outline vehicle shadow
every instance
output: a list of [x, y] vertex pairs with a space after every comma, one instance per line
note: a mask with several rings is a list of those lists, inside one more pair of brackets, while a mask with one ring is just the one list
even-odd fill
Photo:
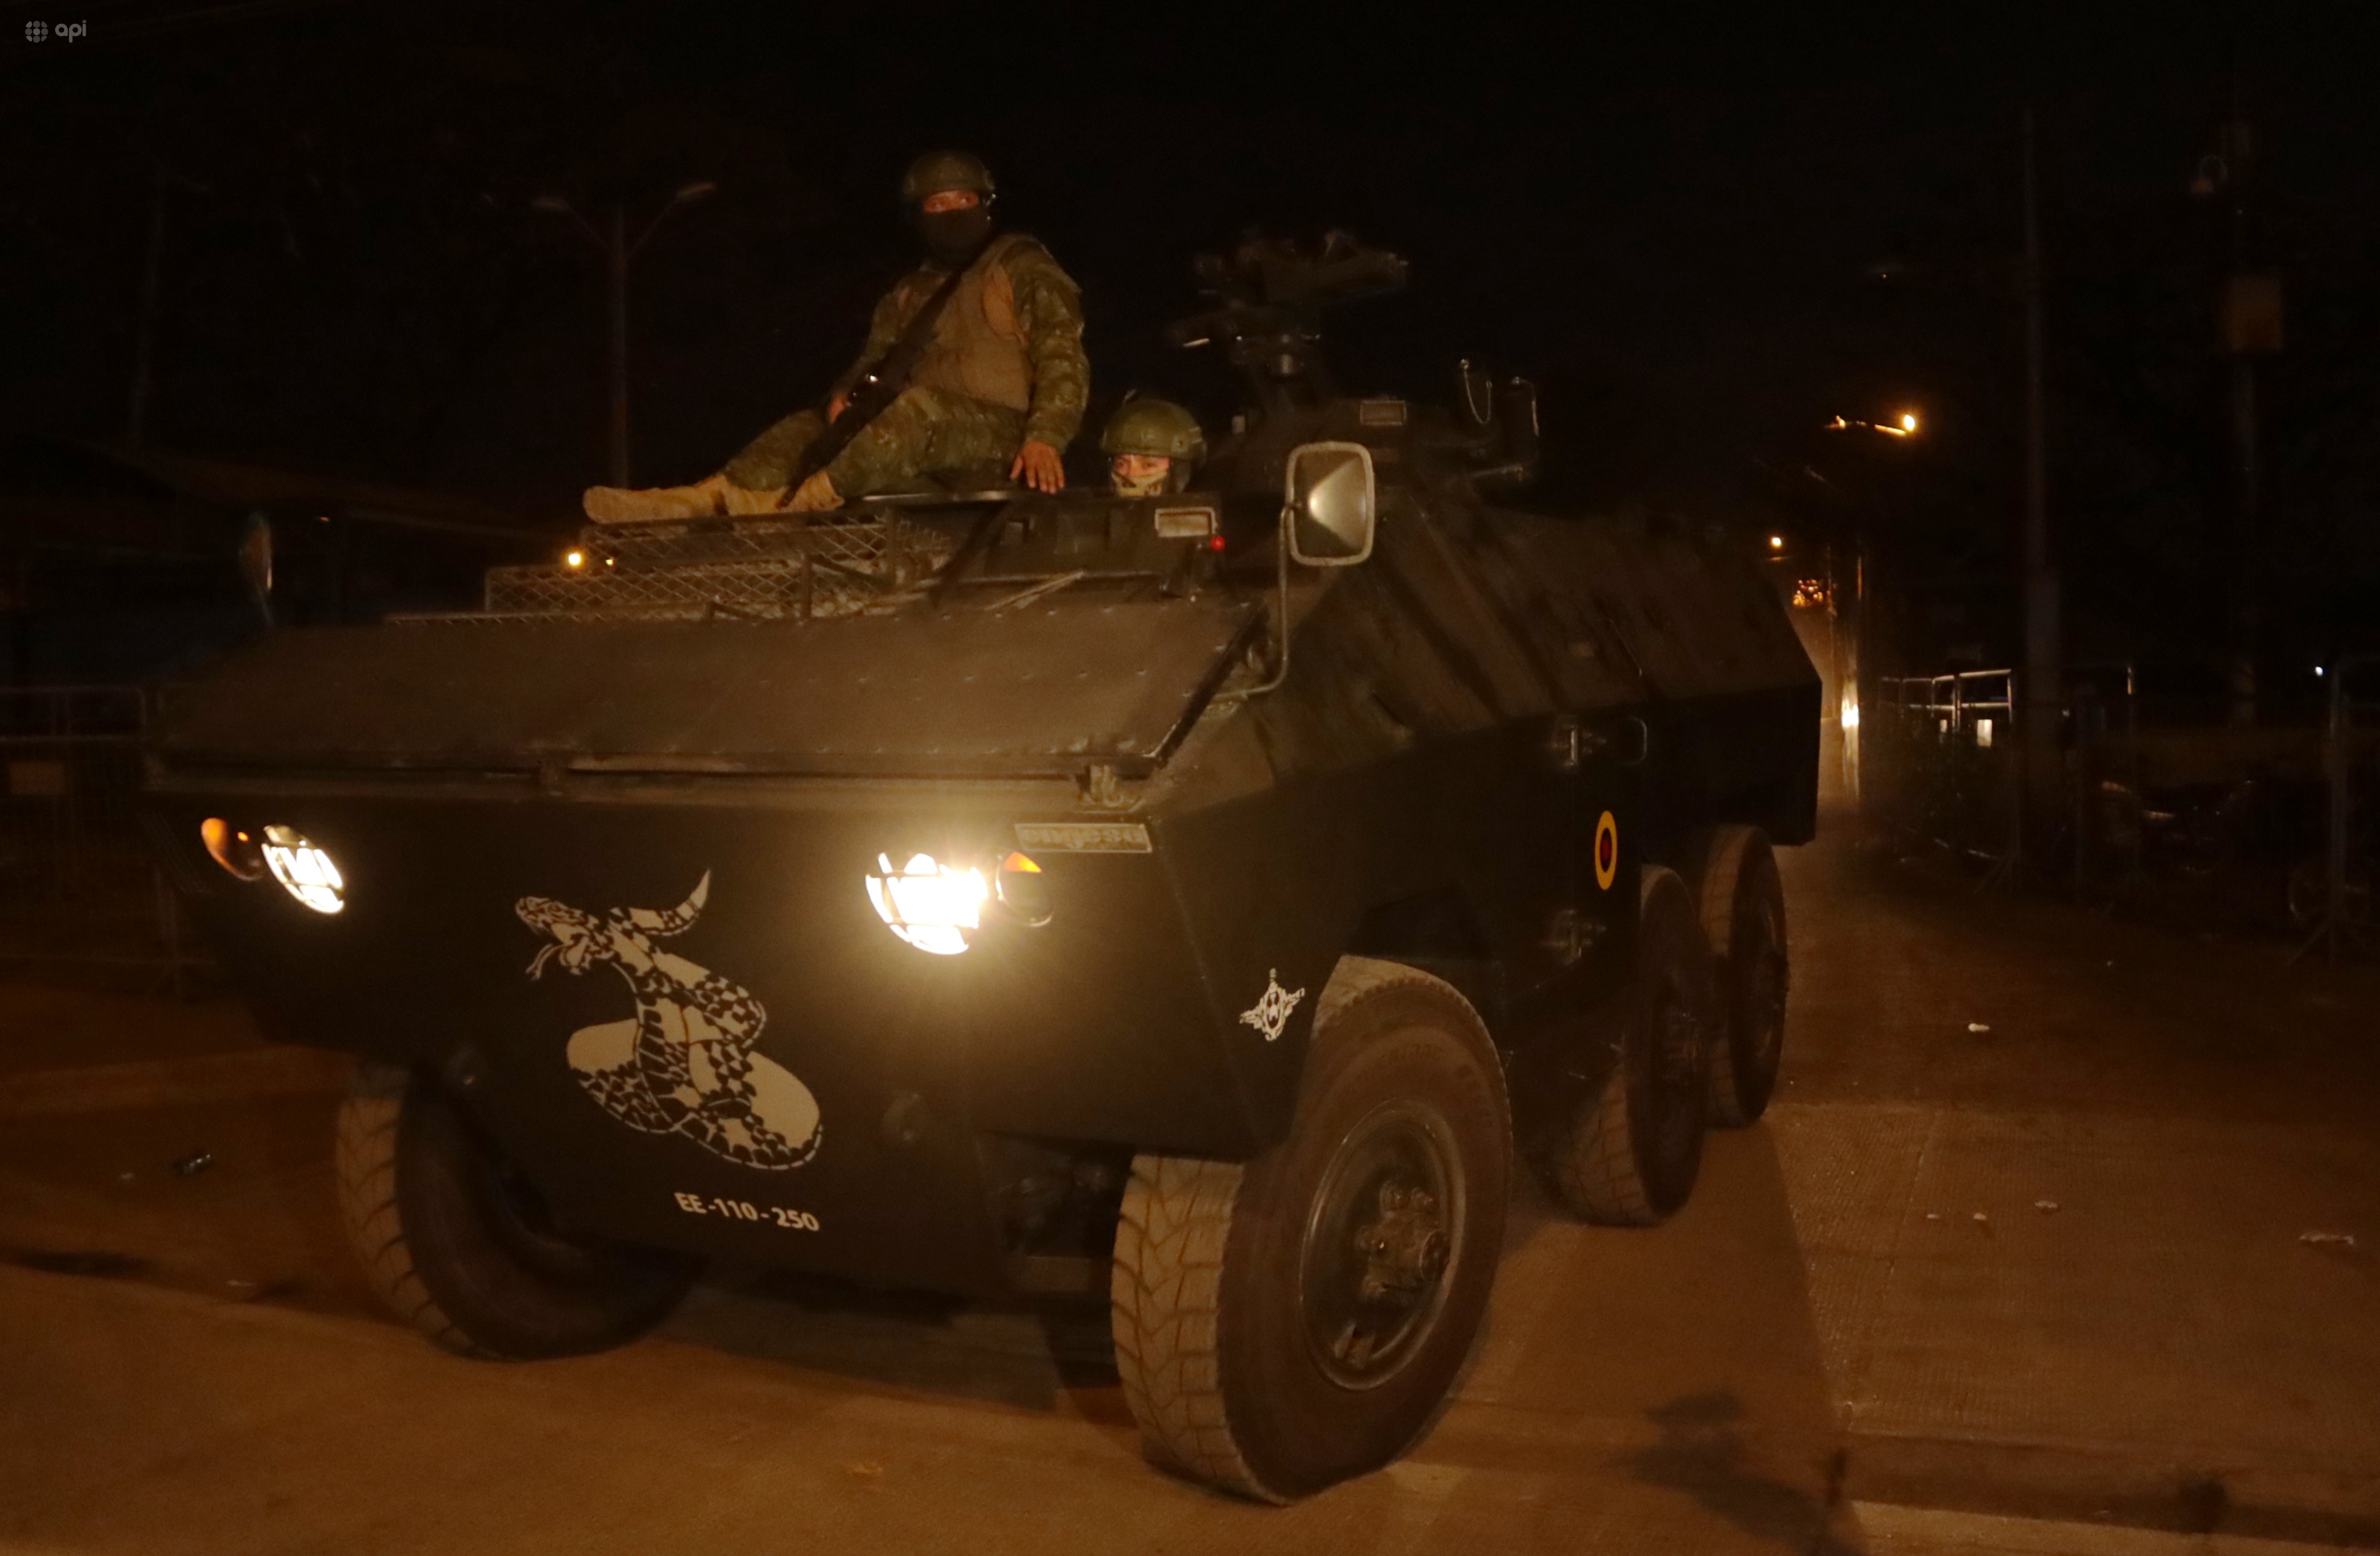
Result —
[[1744, 1435], [1746, 1410], [1735, 1394], [1720, 1392], [1680, 1397], [1649, 1412], [1648, 1418], [1662, 1431], [1661, 1441], [1629, 1455], [1628, 1465], [1640, 1482], [1677, 1490], [1748, 1535], [1815, 1556], [1858, 1556], [1857, 1547], [1840, 1539], [1833, 1525], [1848, 1465], [1847, 1450], [1839, 1449], [1827, 1460], [1824, 1484], [1817, 1492], [1763, 1472], [1752, 1462], [1753, 1451]]
[[998, 1301], [869, 1288], [825, 1277], [757, 1268], [715, 1270], [662, 1331], [670, 1338], [735, 1355], [884, 1387], [958, 1397], [1128, 1426], [1130, 1420], [1118, 1389], [1104, 1300], [1083, 1298]]

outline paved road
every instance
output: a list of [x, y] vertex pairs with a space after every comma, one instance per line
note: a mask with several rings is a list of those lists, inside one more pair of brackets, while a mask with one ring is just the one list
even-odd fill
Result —
[[2047, 905], [1973, 898], [1955, 883], [1830, 843], [1788, 859], [1797, 962], [1786, 1088], [1763, 1127], [1716, 1137], [1695, 1202], [1653, 1234], [1576, 1227], [1528, 1189], [1517, 1210], [1488, 1330], [1459, 1401], [1407, 1464], [1284, 1512], [1242, 1506], [1155, 1475], [1140, 1464], [1095, 1311], [968, 1308], [726, 1272], [654, 1339], [605, 1356], [520, 1368], [443, 1356], [370, 1309], [331, 1221], [325, 1132], [336, 1067], [247, 1048], [225, 1012], [0, 985], [0, 1550], [14, 1551], [1180, 1551], [2138, 1552], [2279, 1552], [2347, 1538], [2380, 1545], [2380, 979], [2280, 966], [2277, 950], [2136, 932]]

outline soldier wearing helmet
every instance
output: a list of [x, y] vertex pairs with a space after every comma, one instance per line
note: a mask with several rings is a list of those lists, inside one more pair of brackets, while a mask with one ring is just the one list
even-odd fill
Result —
[[[633, 492], [597, 487], [587, 493], [587, 512], [597, 519], [824, 509], [855, 496], [939, 485], [962, 491], [1014, 479], [1047, 493], [1063, 487], [1062, 452], [1079, 429], [1089, 387], [1078, 287], [1040, 243], [1021, 234], [994, 234], [995, 185], [985, 164], [967, 152], [940, 152], [918, 157], [903, 178], [901, 197], [925, 249], [924, 262], [879, 301], [859, 357], [832, 387], [825, 411], [799, 411], [769, 427], [712, 476], [692, 486]], [[954, 274], [959, 277], [899, 394], [825, 466], [788, 491], [809, 444], [844, 413], [855, 388], [893, 351], [913, 320]]]
[[1099, 447], [1111, 456], [1111, 477], [1117, 494], [1135, 497], [1159, 495], [1184, 490], [1207, 450], [1203, 432], [1193, 414], [1177, 404], [1159, 399], [1129, 397], [1107, 423]]

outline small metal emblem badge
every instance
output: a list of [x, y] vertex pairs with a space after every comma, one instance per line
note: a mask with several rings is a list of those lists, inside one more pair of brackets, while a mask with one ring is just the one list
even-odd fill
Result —
[[1284, 991], [1279, 983], [1277, 969], [1269, 971], [1268, 989], [1253, 1007], [1240, 1014], [1239, 1021], [1257, 1029], [1268, 1043], [1275, 1041], [1281, 1037], [1292, 1014], [1305, 996], [1306, 990]]

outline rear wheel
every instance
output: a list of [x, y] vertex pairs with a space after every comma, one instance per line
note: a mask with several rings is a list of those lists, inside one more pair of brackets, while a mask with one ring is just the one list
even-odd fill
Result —
[[1719, 1027], [1713, 1036], [1709, 1122], [1723, 1127], [1745, 1127], [1761, 1117], [1774, 1091], [1782, 1052], [1790, 971], [1785, 900], [1773, 852], [1765, 833], [1754, 826], [1726, 825], [1713, 832], [1699, 877], [1701, 922], [1712, 954]]
[[338, 1116], [336, 1155], [340, 1209], [349, 1240], [381, 1299], [396, 1314], [453, 1351], [488, 1357], [532, 1358], [601, 1350], [634, 1338], [667, 1315], [692, 1282], [693, 1262], [656, 1251], [601, 1245], [565, 1235], [554, 1227], [536, 1190], [476, 1131], [433, 1082], [400, 1067], [368, 1063], [360, 1066]]
[[1500, 1247], [1510, 1184], [1511, 1128], [1500, 1060], [1475, 1011], [1448, 984], [1403, 965], [1347, 957], [1322, 995], [1294, 1123], [1287, 1139], [1246, 1165], [1151, 1155], [1137, 1157], [1123, 1206], [1111, 1283], [1111, 1327], [1123, 1389], [1152, 1460], [1228, 1491], [1283, 1502], [1393, 1461], [1426, 1431], [1452, 1387], [1483, 1317]]
[[1709, 956], [1691, 897], [1680, 877], [1663, 867], [1647, 866], [1642, 870], [1635, 966], [1628, 988], [1590, 1019], [1613, 1050], [1609, 1064], [1567, 1114], [1539, 1155], [1539, 1172], [1557, 1198], [1581, 1218], [1604, 1224], [1649, 1225], [1662, 1222], [1688, 1200], [1698, 1174], [1709, 1093], [1709, 1030], [1713, 1019]]

